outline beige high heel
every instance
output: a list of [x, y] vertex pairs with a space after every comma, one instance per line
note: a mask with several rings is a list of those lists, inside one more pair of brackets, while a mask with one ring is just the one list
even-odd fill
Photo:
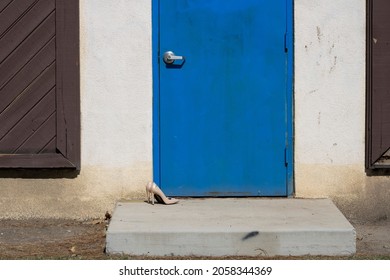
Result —
[[178, 203], [179, 201], [178, 199], [172, 198], [167, 198], [163, 192], [161, 190], [156, 184], [152, 182], [148, 182], [147, 186], [146, 184], [146, 189], [147, 199], [148, 203], [152, 203], [154, 206], [155, 198], [159, 203], [168, 205]]

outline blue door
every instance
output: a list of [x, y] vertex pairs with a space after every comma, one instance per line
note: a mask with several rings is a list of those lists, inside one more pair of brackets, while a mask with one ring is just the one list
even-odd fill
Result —
[[291, 139], [292, 37], [291, 32], [292, 0], [155, 0], [153, 9], [154, 19], [154, 137], [154, 179], [168, 196], [289, 196], [292, 192]]

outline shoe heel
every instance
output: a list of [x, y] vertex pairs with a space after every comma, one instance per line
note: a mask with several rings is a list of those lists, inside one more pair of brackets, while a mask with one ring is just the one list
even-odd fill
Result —
[[147, 202], [150, 203], [151, 203], [151, 199], [153, 195], [152, 192], [153, 182], [148, 182], [146, 186], [146, 190]]

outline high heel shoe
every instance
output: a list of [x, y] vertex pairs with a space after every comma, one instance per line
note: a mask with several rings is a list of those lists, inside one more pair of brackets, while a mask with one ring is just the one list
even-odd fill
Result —
[[146, 189], [147, 199], [148, 203], [152, 203], [154, 206], [155, 198], [159, 203], [168, 205], [178, 203], [179, 201], [178, 199], [172, 198], [167, 198], [161, 190], [155, 183], [151, 182], [150, 182], [146, 185]]

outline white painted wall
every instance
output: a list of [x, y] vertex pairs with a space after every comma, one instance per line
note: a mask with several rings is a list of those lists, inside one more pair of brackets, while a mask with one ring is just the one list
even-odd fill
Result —
[[150, 163], [152, 159], [152, 121], [152, 79], [151, 56], [151, 1], [127, 0], [107, 1], [103, 0], [86, 0], [81, 2], [81, 40], [82, 44], [81, 48], [82, 116], [83, 127], [82, 132], [82, 166], [101, 166], [119, 168], [137, 165], [140, 161]]
[[143, 199], [145, 183], [152, 179], [152, 73], [151, 50], [151, 1], [139, 0], [80, 0], [81, 88], [81, 173], [75, 178], [20, 179], [15, 173], [9, 178], [0, 179], [0, 204], [1, 218], [45, 217], [80, 218], [104, 216], [105, 211], [111, 211], [116, 201], [120, 199]]
[[366, 0], [295, 0], [295, 150], [295, 177], [296, 193], [298, 197], [331, 197], [350, 217], [376, 217], [390, 213], [389, 201], [390, 195], [390, 181], [388, 177], [368, 177], [365, 172], [364, 162], [365, 156], [365, 101], [366, 17]]
[[298, 164], [331, 164], [335, 165], [364, 164], [365, 91], [365, 0], [357, 0], [327, 1], [318, 0], [296, 0], [295, 5], [295, 96], [296, 160]]

